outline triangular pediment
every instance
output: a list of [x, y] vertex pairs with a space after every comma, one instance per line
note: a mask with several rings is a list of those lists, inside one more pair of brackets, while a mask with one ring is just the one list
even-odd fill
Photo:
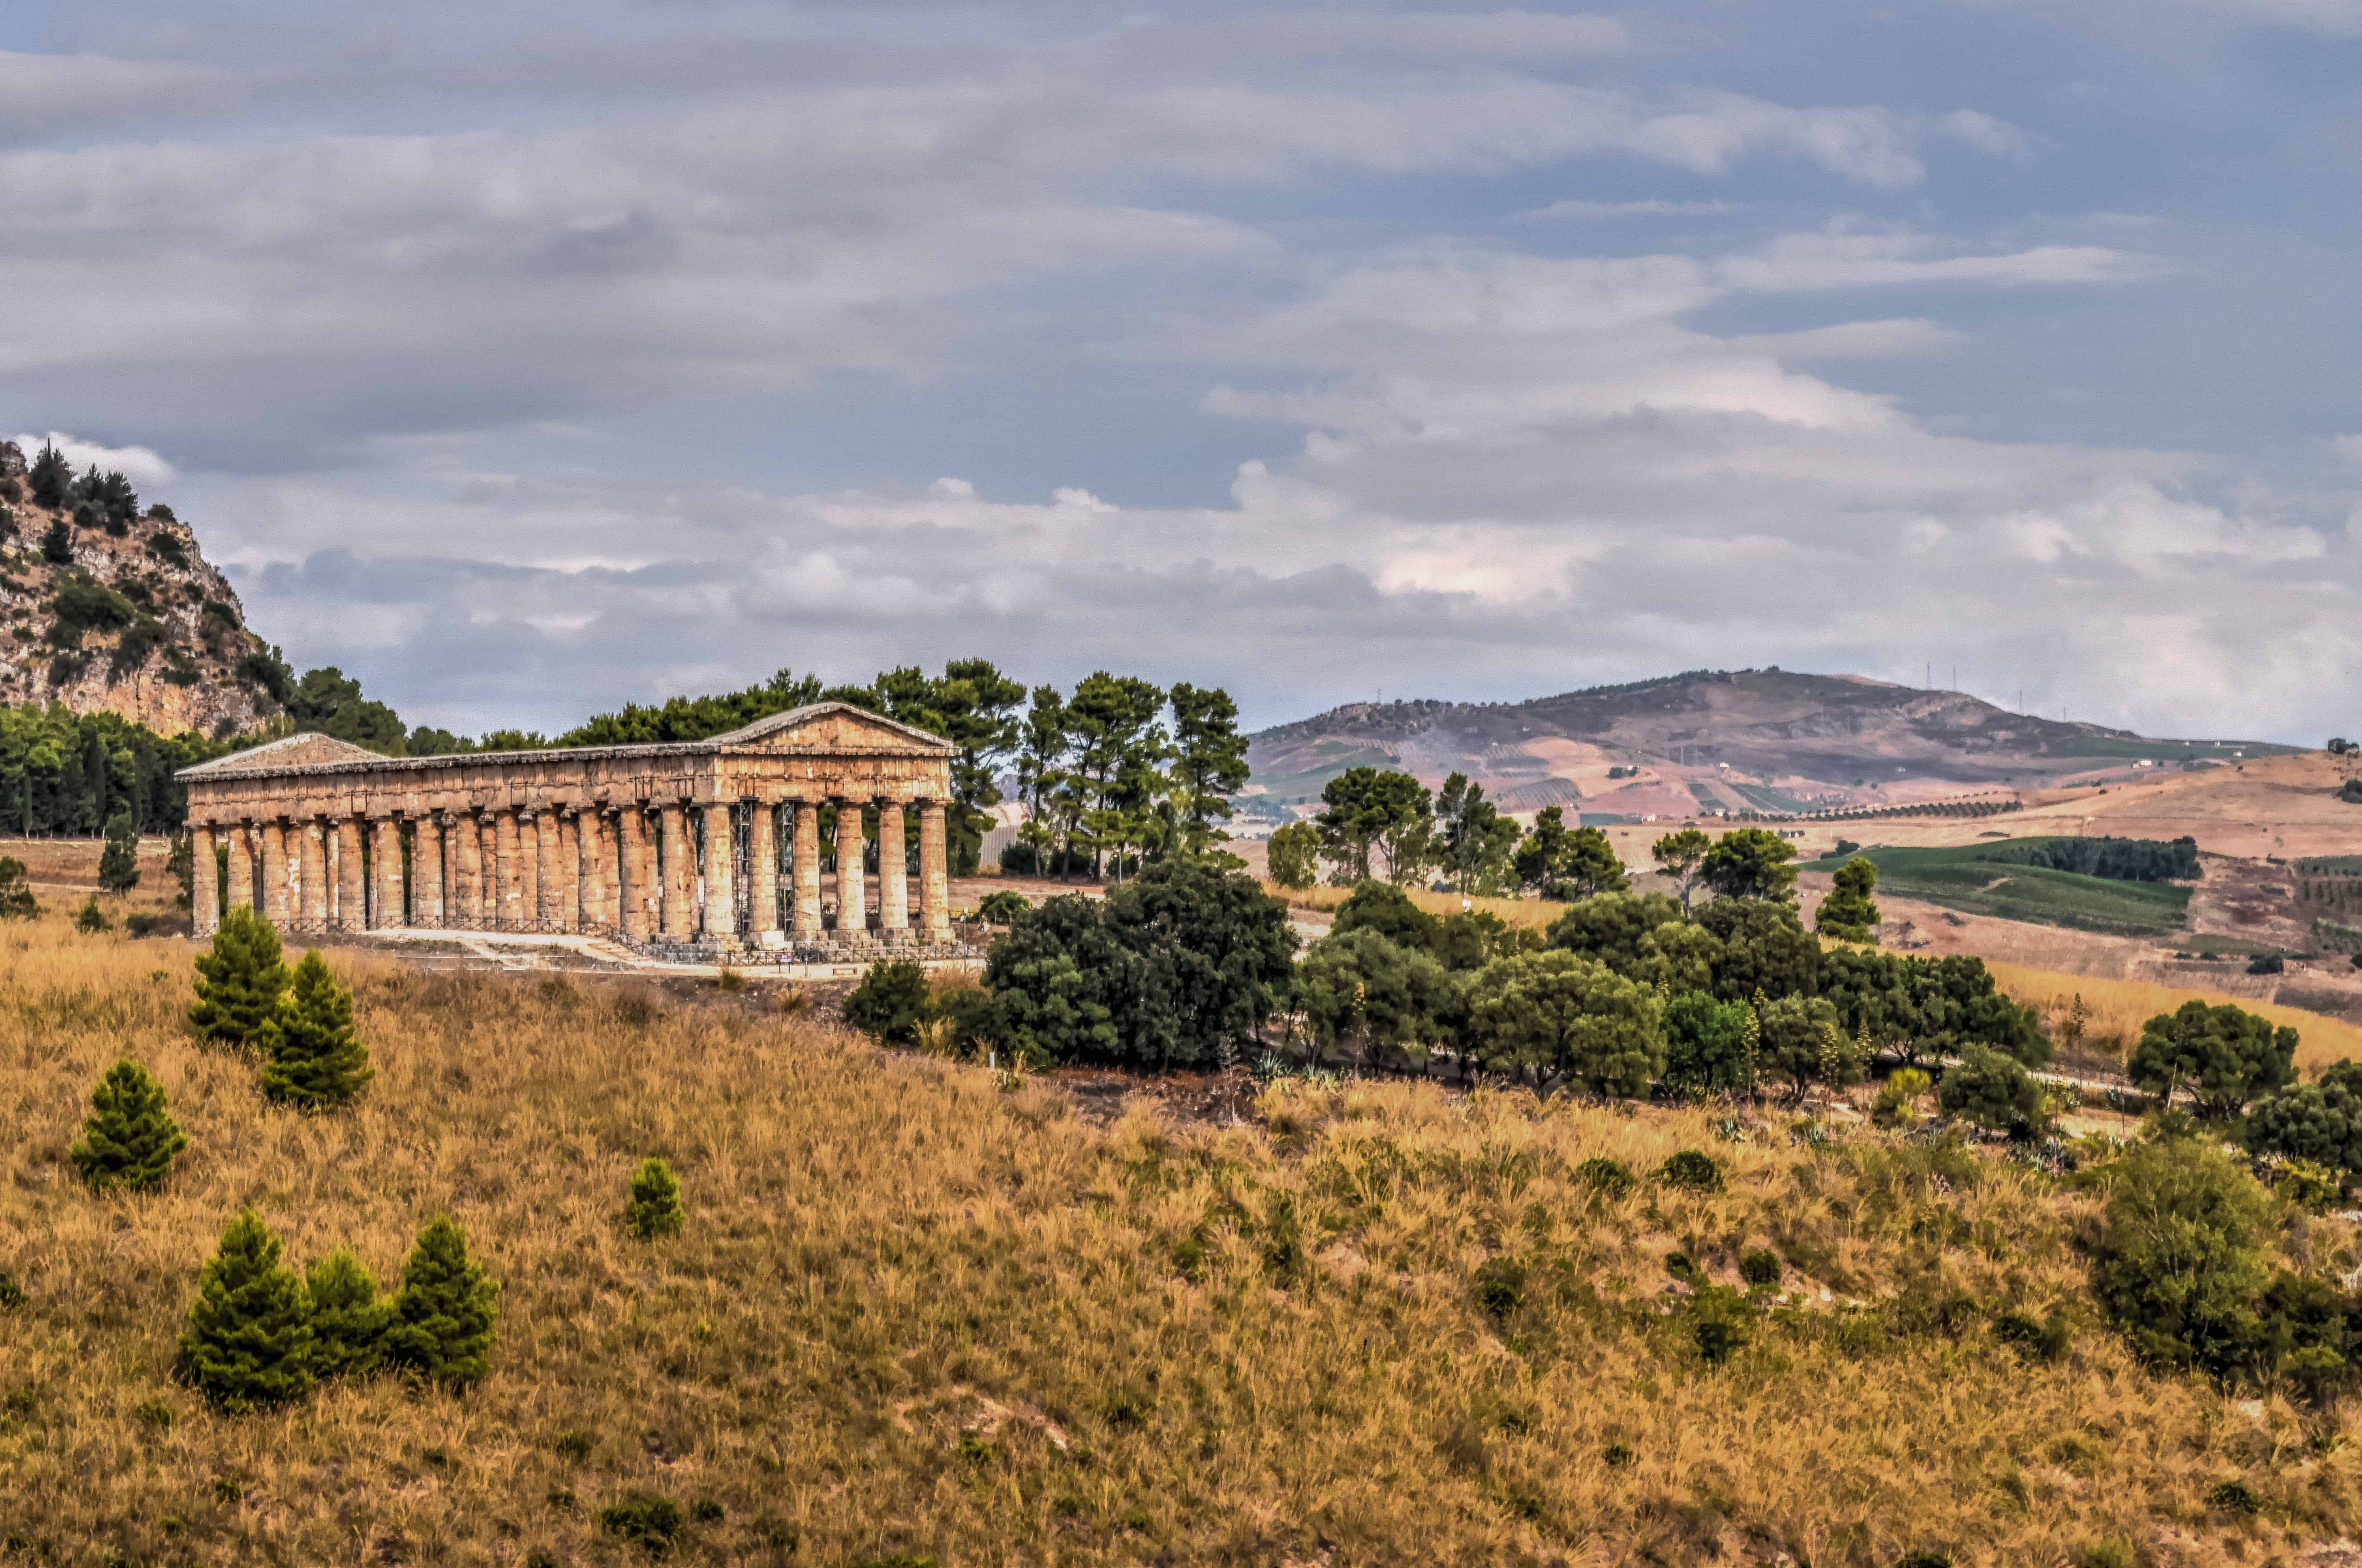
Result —
[[751, 748], [786, 753], [846, 753], [940, 756], [955, 750], [948, 741], [918, 728], [840, 702], [822, 702], [773, 715], [713, 739], [714, 745], [734, 749]]
[[180, 770], [182, 776], [227, 774], [249, 770], [274, 771], [308, 766], [353, 762], [381, 763], [388, 760], [379, 754], [346, 741], [314, 733], [301, 733]]

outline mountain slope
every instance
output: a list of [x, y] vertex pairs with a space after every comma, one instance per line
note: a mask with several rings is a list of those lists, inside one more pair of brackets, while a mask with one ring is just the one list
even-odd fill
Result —
[[221, 573], [203, 558], [192, 530], [160, 504], [143, 511], [120, 476], [91, 473], [59, 489], [57, 469], [39, 474], [15, 442], [0, 442], [0, 703], [61, 701], [77, 713], [109, 711], [167, 736], [191, 731], [217, 737], [248, 730], [281, 707], [270, 688], [284, 683], [283, 667], [245, 624], [239, 600]]
[[2104, 726], [2016, 714], [1961, 692], [1915, 690], [1849, 675], [1816, 675], [1776, 670], [1701, 671], [1511, 703], [1400, 702], [1352, 704], [1251, 736], [1253, 800], [1264, 816], [1316, 796], [1329, 778], [1354, 765], [1400, 767], [1433, 785], [1453, 770], [1469, 774], [1510, 811], [1554, 805], [1595, 815], [1676, 815], [1719, 811], [1794, 812], [1876, 802], [1905, 801], [1984, 790], [2048, 786], [2158, 760], [2172, 767], [2290, 749], [2237, 742], [2158, 742]]

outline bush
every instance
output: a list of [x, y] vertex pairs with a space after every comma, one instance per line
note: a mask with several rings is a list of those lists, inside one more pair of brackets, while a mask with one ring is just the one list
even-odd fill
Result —
[[1283, 887], [1294, 889], [1309, 889], [1318, 881], [1319, 837], [1319, 831], [1311, 823], [1290, 823], [1275, 830], [1266, 845], [1266, 864], [1271, 878]]
[[1604, 965], [1560, 950], [1502, 958], [1481, 970], [1468, 982], [1469, 1038], [1482, 1064], [1491, 1071], [1561, 1074], [1598, 1094], [1639, 1096], [1664, 1072], [1665, 1050], [1655, 992], [1617, 975]]
[[234, 1046], [257, 1044], [277, 1014], [279, 999], [290, 982], [276, 929], [247, 904], [231, 906], [215, 933], [209, 952], [195, 957], [197, 1000], [188, 1014], [192, 1029], [200, 1041]]
[[436, 1218], [421, 1232], [405, 1264], [386, 1340], [388, 1363], [413, 1370], [423, 1381], [457, 1388], [480, 1381], [486, 1375], [495, 1339], [498, 1286], [469, 1255], [464, 1231], [448, 1216]]
[[174, 1159], [188, 1141], [168, 1111], [163, 1088], [141, 1064], [128, 1057], [118, 1060], [95, 1088], [82, 1137], [72, 1145], [69, 1156], [87, 1184], [98, 1190], [118, 1187], [138, 1190], [159, 1186], [170, 1173]]
[[39, 915], [38, 904], [28, 883], [27, 868], [24, 863], [13, 857], [0, 856], [0, 919], [32, 919]]
[[1375, 929], [1366, 926], [1315, 942], [1297, 971], [1293, 1000], [1314, 1041], [1325, 1049], [1364, 1047], [1391, 1066], [1415, 1066], [1426, 1060], [1426, 1045], [1440, 1037], [1446, 1018], [1457, 1009], [1458, 994], [1442, 966], [1424, 950], [1402, 948]]
[[1702, 1093], [1744, 1093], [1752, 1088], [1752, 1065], [1748, 1053], [1749, 1010], [1743, 1003], [1719, 1001], [1699, 990], [1676, 995], [1663, 1010], [1662, 1024], [1666, 1050], [1664, 1080], [1670, 1087]]
[[2283, 955], [2279, 954], [2260, 955], [2253, 958], [2246, 966], [2246, 973], [2257, 976], [2279, 974], [2284, 972], [2285, 964]]
[[2362, 1172], [2362, 1063], [2343, 1060], [2330, 1067], [2315, 1083], [2295, 1083], [2255, 1103], [2243, 1128], [2243, 1142], [2253, 1154], [2302, 1160], [2344, 1172]]
[[1700, 1192], [1717, 1191], [1723, 1184], [1722, 1172], [1717, 1163], [1703, 1151], [1683, 1150], [1667, 1158], [1660, 1167], [1658, 1176], [1661, 1181], [1677, 1188]]
[[250, 1208], [226, 1225], [214, 1257], [204, 1266], [179, 1346], [182, 1374], [213, 1406], [227, 1414], [245, 1413], [302, 1397], [312, 1389], [313, 1338], [302, 1281], [281, 1262], [281, 1243]]
[[2205, 1498], [2208, 1506], [2231, 1513], [2252, 1516], [2261, 1512], [2263, 1498], [2243, 1479], [2234, 1477], [2222, 1480], [2208, 1490]]
[[928, 1016], [929, 990], [924, 968], [913, 960], [885, 960], [871, 964], [844, 1005], [845, 1022], [884, 1043], [908, 1045], [917, 1041], [919, 1026]]
[[2023, 1139], [2040, 1130], [2046, 1121], [2042, 1091], [2022, 1066], [2011, 1058], [1980, 1045], [1970, 1045], [1964, 1049], [1959, 1063], [1945, 1071], [1938, 1091], [1939, 1105], [1947, 1115], [1967, 1120], [1980, 1126]]
[[1715, 969], [1714, 991], [1725, 1000], [1749, 1000], [1760, 990], [1768, 999], [1812, 996], [1817, 993], [1823, 955], [1817, 940], [1803, 928], [1794, 909], [1786, 902], [1750, 899], [1719, 898], [1700, 908], [1695, 921], [1722, 944]]
[[337, 984], [318, 949], [313, 949], [294, 970], [291, 988], [281, 996], [276, 1011], [259, 1038], [265, 1059], [259, 1084], [267, 1099], [303, 1110], [330, 1110], [346, 1104], [358, 1096], [374, 1076], [366, 1048], [359, 1043], [354, 1027], [352, 993]]
[[77, 931], [83, 934], [102, 933], [113, 929], [113, 922], [102, 910], [94, 895], [76, 912], [75, 924]]
[[641, 1164], [632, 1181], [625, 1226], [634, 1236], [646, 1239], [677, 1234], [685, 1220], [678, 1181], [666, 1161], [652, 1155]]
[[627, 1493], [616, 1502], [602, 1508], [597, 1518], [602, 1528], [620, 1540], [641, 1547], [654, 1556], [668, 1550], [682, 1528], [683, 1520], [679, 1507], [668, 1499], [638, 1493]]
[[1632, 1191], [1637, 1183], [1629, 1168], [1624, 1162], [1606, 1156], [1593, 1156], [1583, 1162], [1576, 1169], [1576, 1178], [1593, 1192], [1611, 1200], [1623, 1198]]
[[2092, 1174], [2095, 1184], [2104, 1185], [2108, 1195], [2090, 1252], [2092, 1291], [2105, 1315], [2144, 1359], [2159, 1364], [2199, 1369], [2223, 1378], [2253, 1364], [2264, 1343], [2264, 1324], [2257, 1306], [2267, 1275], [2257, 1234], [2268, 1220], [2271, 1203], [2262, 1188], [2217, 1148], [2198, 1139], [2167, 1138], [2145, 1143]]
[[2062, 1314], [2055, 1309], [2041, 1320], [2016, 1311], [2004, 1312], [1993, 1319], [1995, 1335], [2029, 1355], [2046, 1362], [2058, 1361], [2071, 1343], [2072, 1334]]
[[1769, 1249], [1755, 1249], [1745, 1253], [1740, 1260], [1739, 1272], [1742, 1280], [1751, 1286], [1776, 1286], [1783, 1278], [1783, 1266], [1777, 1254]]
[[379, 1369], [385, 1355], [385, 1336], [392, 1321], [392, 1303], [381, 1294], [378, 1282], [350, 1248], [339, 1247], [311, 1265], [305, 1276], [314, 1346], [314, 1369], [316, 1378], [364, 1377]]
[[1825, 1061], [1830, 1035], [1843, 1036], [1835, 1007], [1822, 999], [1788, 994], [1756, 1008], [1759, 1025], [1756, 1067], [1762, 1078], [1787, 1081], [1791, 1100], [1801, 1100], [1810, 1082], [1834, 1076], [1833, 1082], [1841, 1085], [1858, 1076], [1859, 1064], [1853, 1063], [1849, 1052], [1840, 1061]]
[[1330, 933], [1332, 938], [1365, 929], [1376, 932], [1402, 949], [1424, 951], [1432, 950], [1440, 923], [1435, 916], [1418, 907], [1404, 889], [1385, 880], [1364, 879], [1337, 909]]
[[988, 924], [1010, 926], [1032, 909], [1032, 903], [1022, 895], [1011, 889], [1000, 889], [988, 894], [980, 901], [977, 914], [980, 921]]
[[1915, 1067], [1904, 1067], [1892, 1074], [1881, 1087], [1873, 1103], [1872, 1120], [1882, 1125], [1896, 1124], [1913, 1116], [1916, 1101], [1932, 1088], [1932, 1081], [1927, 1074]]

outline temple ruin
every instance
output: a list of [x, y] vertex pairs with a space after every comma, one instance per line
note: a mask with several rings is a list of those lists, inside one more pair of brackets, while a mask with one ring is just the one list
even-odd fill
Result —
[[[194, 843], [196, 933], [209, 934], [224, 907], [247, 903], [290, 933], [414, 930], [604, 936], [649, 956], [703, 961], [837, 961], [887, 949], [917, 958], [955, 955], [948, 900], [945, 825], [954, 746], [939, 737], [841, 702], [796, 708], [707, 741], [389, 758], [320, 734], [302, 734], [182, 770]], [[837, 853], [825, 869], [822, 812], [833, 814], [833, 845], [870, 846], [861, 825], [873, 810], [878, 855], [874, 907], [865, 854]], [[217, 887], [217, 845], [226, 849], [226, 888]], [[907, 845], [916, 813], [915, 856]]]

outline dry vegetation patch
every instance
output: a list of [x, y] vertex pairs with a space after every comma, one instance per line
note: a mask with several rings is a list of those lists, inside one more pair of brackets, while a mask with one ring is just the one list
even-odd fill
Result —
[[[1820, 1143], [1772, 1121], [1718, 1138], [1716, 1117], [1391, 1082], [1275, 1086], [1242, 1125], [1184, 1130], [1145, 1106], [1097, 1126], [1056, 1086], [871, 1048], [806, 1017], [564, 976], [427, 973], [339, 952], [379, 1076], [352, 1113], [315, 1117], [267, 1108], [248, 1063], [187, 1041], [188, 944], [79, 936], [58, 915], [0, 930], [0, 1114], [13, 1133], [0, 1203], [0, 1265], [28, 1295], [0, 1317], [0, 1562], [619, 1562], [644, 1559], [600, 1514], [671, 1502], [674, 1561], [723, 1562], [1580, 1562], [1769, 1561], [1883, 1564], [1915, 1548], [1970, 1562], [2071, 1562], [2097, 1542], [2172, 1543], [2173, 1561], [2257, 1561], [2344, 1528], [2356, 1507], [2354, 1462], [2277, 1400], [2242, 1405], [2191, 1380], [2149, 1376], [2092, 1320], [2072, 1241], [2082, 1199], [1991, 1155], [1861, 1131]], [[181, 1320], [223, 1220], [244, 1202], [262, 1211], [300, 1265], [345, 1242], [389, 1280], [424, 1221], [449, 1210], [503, 1288], [492, 1375], [462, 1397], [370, 1381], [261, 1417], [217, 1418], [170, 1375]], [[158, 1072], [191, 1144], [158, 1194], [94, 1198], [65, 1157], [94, 1079], [126, 1052]], [[622, 1224], [632, 1172], [653, 1154], [679, 1173], [688, 1221], [677, 1239], [635, 1242]], [[1994, 1319], [2060, 1309], [2076, 1331], [2057, 1361], [2012, 1348]], [[1717, 1190], [1683, 1190], [1652, 1174], [1685, 1148], [1719, 1163]], [[1780, 1289], [1740, 1306], [1738, 1260], [1766, 1247], [1783, 1259]], [[2262, 1499], [2254, 1516], [2205, 1502], [2231, 1476]], [[1584, 1170], [1604, 1156], [1639, 1177], [1621, 1196]], [[1708, 1360], [1708, 1318], [1737, 1327], [1725, 1358]]]

